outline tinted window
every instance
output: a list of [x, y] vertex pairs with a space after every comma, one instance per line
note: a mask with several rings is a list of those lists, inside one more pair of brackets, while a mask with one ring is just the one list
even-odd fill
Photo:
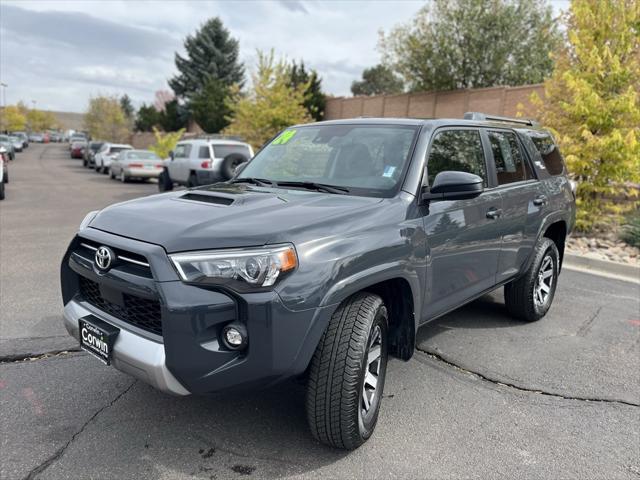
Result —
[[501, 185], [526, 180], [532, 177], [529, 167], [524, 158], [519, 146], [515, 133], [511, 132], [504, 132], [490, 131], [488, 134], [492, 150], [496, 168], [498, 184]]
[[188, 158], [190, 154], [191, 149], [191, 145], [187, 144], [178, 144], [175, 149], [174, 152], [174, 158]]
[[482, 177], [486, 187], [486, 171], [484, 155], [479, 131], [475, 130], [450, 130], [437, 133], [431, 145], [429, 155], [427, 168], [429, 185], [432, 185], [436, 175], [443, 171], [459, 171], [471, 173]]
[[205, 159], [209, 159], [210, 157], [210, 149], [208, 145], [206, 146], [201, 146], [199, 149], [199, 153], [198, 158]]
[[98, 143], [94, 142], [90, 144], [90, 146], [91, 150], [95, 152], [99, 151], [102, 148], [103, 144], [104, 143]]
[[542, 159], [545, 169], [552, 175], [562, 175], [565, 171], [564, 162], [559, 150], [550, 134], [546, 132], [533, 132], [531, 131], [527, 133], [535, 145]]
[[215, 158], [223, 158], [232, 153], [239, 153], [243, 155], [248, 159], [251, 155], [248, 147], [243, 145], [213, 145], [214, 155]]

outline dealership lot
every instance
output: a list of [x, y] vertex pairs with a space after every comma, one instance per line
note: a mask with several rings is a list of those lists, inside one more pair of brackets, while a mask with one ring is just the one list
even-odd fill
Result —
[[638, 478], [640, 471], [640, 291], [639, 285], [566, 270], [561, 277], [555, 302], [548, 316], [534, 325], [513, 321], [505, 313], [499, 291], [430, 324], [420, 331], [418, 350], [410, 362], [391, 361], [379, 425], [372, 440], [353, 453], [330, 450], [313, 441], [306, 427], [302, 386], [294, 381], [266, 391], [183, 398], [168, 397], [76, 350], [77, 345], [62, 328], [58, 272], [64, 250], [86, 212], [157, 191], [157, 184], [122, 184], [82, 168], [81, 160], [71, 160], [64, 145], [33, 145], [12, 163], [7, 199], [0, 206], [0, 346], [1, 478], [226, 478], [231, 477], [428, 478]]

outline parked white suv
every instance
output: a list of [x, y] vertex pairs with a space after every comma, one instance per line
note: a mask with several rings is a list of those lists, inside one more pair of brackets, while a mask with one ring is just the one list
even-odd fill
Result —
[[254, 154], [252, 148], [249, 144], [222, 136], [208, 136], [208, 137], [182, 141], [178, 143], [168, 159], [164, 161], [165, 168], [159, 178], [159, 191], [167, 191], [172, 189], [174, 184], [184, 185], [190, 187], [209, 184], [227, 180], [232, 177], [236, 168], [243, 163], [247, 162]]
[[116, 158], [121, 151], [134, 149], [131, 145], [123, 144], [105, 143], [95, 155], [94, 162], [96, 171], [105, 174], [109, 173], [109, 169], [112, 161]]

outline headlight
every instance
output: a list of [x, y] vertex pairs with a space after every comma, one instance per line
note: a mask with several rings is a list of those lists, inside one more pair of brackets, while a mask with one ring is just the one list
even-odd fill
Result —
[[294, 270], [298, 264], [296, 252], [292, 245], [280, 245], [272, 247], [209, 251], [175, 254], [169, 255], [183, 281], [191, 283], [199, 283], [226, 286], [240, 290], [260, 289], [273, 286], [285, 274]]
[[87, 214], [82, 221], [79, 227], [79, 230], [82, 230], [87, 227], [99, 212], [97, 209], [96, 211], [92, 211]]

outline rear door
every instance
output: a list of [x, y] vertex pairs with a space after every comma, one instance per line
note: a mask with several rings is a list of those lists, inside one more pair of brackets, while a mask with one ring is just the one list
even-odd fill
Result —
[[517, 135], [513, 130], [496, 128], [484, 130], [484, 137], [491, 153], [490, 165], [496, 184], [496, 190], [502, 196], [503, 211], [498, 224], [502, 234], [500, 255], [496, 280], [499, 283], [507, 280], [517, 274], [528, 257], [535, 243], [538, 229], [544, 211], [547, 207], [547, 202], [534, 173], [529, 159]]
[[[501, 195], [493, 189], [487, 188], [481, 195], [473, 199], [449, 201], [431, 201], [424, 221], [428, 244], [426, 297], [424, 317], [432, 317], [454, 308], [495, 285], [496, 274], [501, 245], [501, 234], [498, 223], [502, 205]], [[427, 156], [427, 184], [432, 184], [435, 177], [440, 171], [463, 171], [480, 175], [485, 181], [485, 186], [490, 188], [486, 159], [487, 153], [478, 128], [448, 128], [434, 133]]]
[[173, 160], [167, 163], [170, 176], [173, 180], [186, 184], [189, 174], [189, 158], [191, 150], [191, 144], [180, 143], [175, 146]]

